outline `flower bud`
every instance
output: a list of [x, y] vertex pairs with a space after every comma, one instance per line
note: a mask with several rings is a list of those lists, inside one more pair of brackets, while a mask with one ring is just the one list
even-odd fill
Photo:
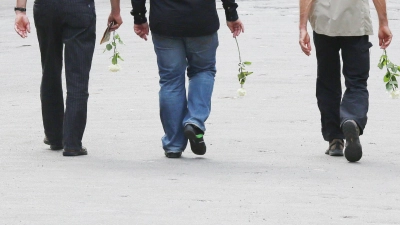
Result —
[[237, 91], [238, 95], [241, 96], [245, 96], [246, 94], [246, 90], [243, 88], [239, 88]]
[[113, 64], [108, 67], [109, 69], [109, 71], [114, 72], [118, 72], [120, 70], [120, 66], [117, 64]]
[[390, 93], [390, 97], [393, 99], [398, 99], [400, 96], [400, 91], [398, 90], [394, 90], [396, 91], [393, 91]]

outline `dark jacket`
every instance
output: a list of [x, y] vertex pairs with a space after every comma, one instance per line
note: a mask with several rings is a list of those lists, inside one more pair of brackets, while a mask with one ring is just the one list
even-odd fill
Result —
[[[177, 37], [192, 37], [209, 35], [216, 32], [219, 28], [219, 19], [217, 13], [215, 0], [150, 0], [150, 14], [149, 23], [151, 31], [157, 34], [161, 35]], [[134, 17], [134, 24], [141, 24], [147, 22], [146, 13], [145, 0], [131, 0], [132, 5], [132, 9], [131, 13]], [[235, 0], [222, 0], [223, 6], [225, 10], [225, 14], [227, 21], [236, 21], [238, 17], [236, 10], [238, 6], [235, 2]]]

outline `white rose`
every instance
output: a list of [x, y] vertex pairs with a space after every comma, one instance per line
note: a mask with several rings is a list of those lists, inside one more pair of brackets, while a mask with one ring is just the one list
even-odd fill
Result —
[[396, 91], [393, 91], [390, 93], [390, 97], [393, 99], [398, 99], [400, 96], [400, 91], [398, 90], [394, 90]]
[[246, 90], [243, 88], [239, 88], [237, 91], [238, 95], [241, 96], [245, 96], [246, 94]]
[[113, 64], [109, 66], [109, 71], [114, 72], [118, 72], [120, 70], [120, 66], [117, 64]]

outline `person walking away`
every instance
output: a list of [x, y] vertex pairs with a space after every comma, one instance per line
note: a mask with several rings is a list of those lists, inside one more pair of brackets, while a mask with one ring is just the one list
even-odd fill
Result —
[[[300, 21], [299, 25], [300, 33], [299, 43], [302, 50], [308, 57], [311, 53], [310, 37], [307, 31], [307, 23], [309, 19], [313, 32], [313, 38], [316, 50], [317, 66], [317, 74], [316, 95], [321, 117], [322, 133], [324, 140], [329, 142], [329, 147], [325, 153], [331, 156], [345, 156], [348, 161], [353, 162], [359, 161], [362, 156], [362, 148], [359, 137], [364, 131], [367, 121], [368, 104], [369, 94], [367, 88], [370, 66], [370, 57], [369, 48], [373, 46], [369, 41], [369, 37], [373, 32], [368, 0], [300, 0]], [[386, 49], [391, 42], [392, 36], [388, 23], [385, 0], [373, 0], [379, 19], [379, 44], [382, 49]], [[341, 53], [346, 89], [342, 97], [341, 78], [341, 67], [339, 51]], [[342, 139], [346, 139], [346, 145], [343, 154], [344, 143]]]
[[[87, 155], [87, 150], [82, 145], [82, 139], [86, 124], [87, 116], [88, 84], [96, 37], [96, 17], [94, 0], [35, 0], [33, 10], [34, 18], [41, 55], [42, 77], [40, 92], [44, 130], [45, 136], [44, 143], [50, 145], [50, 149], [55, 150], [64, 149], [63, 156], [70, 156]], [[30, 23], [26, 13], [26, 0], [17, 0], [15, 10], [16, 15], [15, 22], [15, 30], [22, 38], [26, 38], [30, 30]], [[111, 30], [117, 29], [122, 23], [119, 0], [110, 0], [111, 10], [107, 23], [115, 22]], [[64, 107], [61, 73], [62, 73], [63, 49], [64, 49], [65, 70], [67, 94], [65, 112]]]
[[[211, 99], [216, 71], [216, 50], [218, 46], [218, 38], [217, 31], [220, 25], [217, 13], [215, 0], [182, 0], [178, 1], [170, 0], [161, 1], [157, 0], [150, 0], [150, 9], [149, 24], [147, 24], [145, 0], [131, 0], [132, 8], [131, 14], [134, 18], [134, 31], [141, 39], [147, 40], [150, 25], [154, 47], [157, 58], [160, 80], [159, 102], [160, 106], [160, 116], [165, 135], [162, 138], [162, 144], [166, 157], [173, 158], [180, 158], [189, 140], [193, 153], [203, 156], [206, 152], [206, 146], [204, 141], [205, 123], [211, 111]], [[236, 10], [238, 6], [234, 0], [222, 0], [228, 27], [235, 37], [245, 30], [239, 18]], [[185, 70], [189, 79], [188, 93], [186, 98], [185, 77]]]

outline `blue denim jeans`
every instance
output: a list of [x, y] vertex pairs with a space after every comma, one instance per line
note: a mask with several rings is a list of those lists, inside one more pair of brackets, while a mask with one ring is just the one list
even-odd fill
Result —
[[[163, 149], [168, 152], [181, 152], [185, 150], [188, 141], [184, 134], [183, 129], [186, 124], [192, 124], [205, 131], [205, 122], [209, 116], [211, 109], [211, 97], [212, 95], [216, 70], [216, 50], [218, 46], [218, 37], [217, 33], [210, 35], [198, 37], [168, 37], [159, 35], [152, 33], [152, 37], [159, 70], [160, 82], [159, 100], [160, 108], [160, 117], [165, 134], [162, 138]], [[186, 93], [185, 80], [185, 73], [186, 69], [189, 81], [188, 88], [188, 93]]]

